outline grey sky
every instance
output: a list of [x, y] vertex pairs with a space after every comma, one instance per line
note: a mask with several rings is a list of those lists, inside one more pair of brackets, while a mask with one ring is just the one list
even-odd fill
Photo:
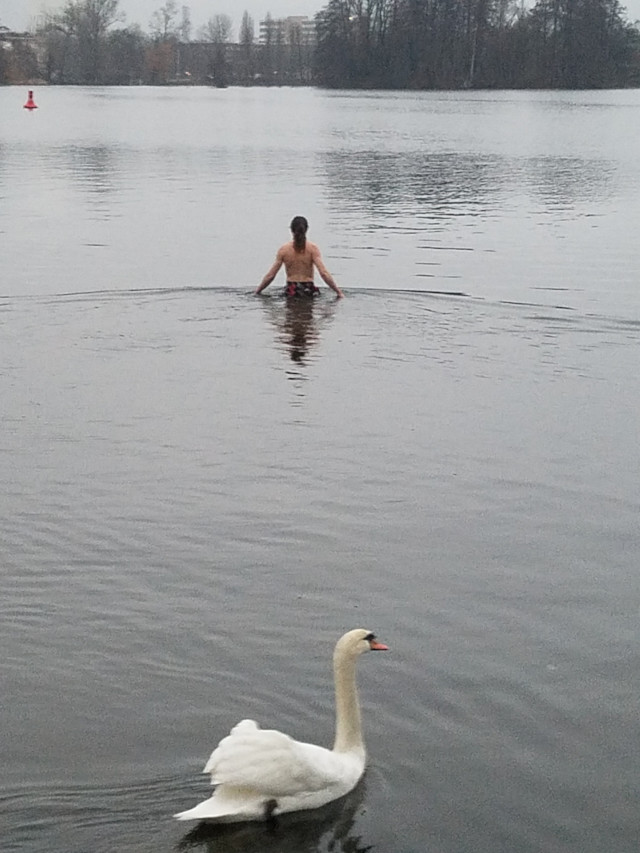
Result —
[[[256, 23], [269, 12], [275, 17], [282, 17], [290, 15], [306, 15], [310, 17], [326, 5], [325, 0], [183, 0], [177, 0], [178, 6], [186, 5], [190, 7], [194, 32], [216, 13], [226, 13], [232, 18], [235, 38], [244, 9], [248, 11]], [[12, 29], [25, 30], [34, 16], [44, 8], [54, 10], [64, 6], [64, 0], [0, 0], [0, 23]], [[164, 6], [165, 0], [120, 0], [120, 9], [126, 13], [128, 24], [138, 23], [146, 32], [153, 12]], [[640, 20], [640, 0], [628, 0], [624, 5], [627, 9], [629, 20]]]

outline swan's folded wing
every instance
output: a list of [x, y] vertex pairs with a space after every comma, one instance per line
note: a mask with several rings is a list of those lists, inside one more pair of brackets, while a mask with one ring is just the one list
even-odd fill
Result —
[[311, 744], [301, 743], [278, 731], [260, 729], [254, 721], [243, 720], [219, 743], [203, 770], [210, 773], [213, 785], [226, 785], [236, 788], [243, 788], [272, 797], [295, 795], [303, 791], [318, 791], [335, 782], [335, 774], [332, 770], [333, 752]]

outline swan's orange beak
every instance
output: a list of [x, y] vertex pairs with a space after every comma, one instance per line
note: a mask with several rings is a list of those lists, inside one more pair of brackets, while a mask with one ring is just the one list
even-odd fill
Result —
[[388, 650], [388, 646], [375, 640], [371, 640], [370, 642], [370, 646], [371, 650]]

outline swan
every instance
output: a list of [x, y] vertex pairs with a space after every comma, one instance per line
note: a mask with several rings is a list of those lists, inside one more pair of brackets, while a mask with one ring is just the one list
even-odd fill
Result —
[[192, 808], [174, 815], [179, 820], [194, 820], [224, 822], [267, 820], [279, 814], [317, 808], [345, 795], [354, 788], [364, 772], [366, 760], [355, 674], [356, 662], [361, 654], [370, 650], [388, 650], [387, 646], [377, 641], [374, 634], [364, 629], [354, 629], [343, 635], [336, 644], [333, 655], [336, 713], [336, 729], [333, 749], [298, 741], [279, 731], [260, 729], [255, 720], [243, 719], [220, 742], [211, 755], [202, 772], [210, 774], [215, 789], [211, 797]]

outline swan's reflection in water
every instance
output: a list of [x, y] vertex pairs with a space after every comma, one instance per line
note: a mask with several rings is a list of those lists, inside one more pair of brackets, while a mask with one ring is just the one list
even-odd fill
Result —
[[176, 848], [181, 851], [199, 849], [205, 853], [321, 853], [326, 850], [335, 853], [366, 853], [373, 849], [372, 845], [367, 845], [356, 831], [356, 818], [362, 807], [365, 796], [365, 783], [361, 782], [349, 795], [314, 812], [301, 812], [284, 815], [269, 823], [255, 823], [228, 825], [202, 822], [186, 834]]
[[[313, 298], [302, 298], [288, 299], [276, 297], [266, 298], [262, 301], [270, 321], [277, 331], [277, 339], [285, 346], [290, 358], [296, 365], [303, 366], [307, 364], [310, 351], [320, 340], [320, 330], [334, 315], [337, 301], [320, 296]], [[292, 370], [287, 372], [293, 377], [299, 378], [305, 374], [299, 370]]]

